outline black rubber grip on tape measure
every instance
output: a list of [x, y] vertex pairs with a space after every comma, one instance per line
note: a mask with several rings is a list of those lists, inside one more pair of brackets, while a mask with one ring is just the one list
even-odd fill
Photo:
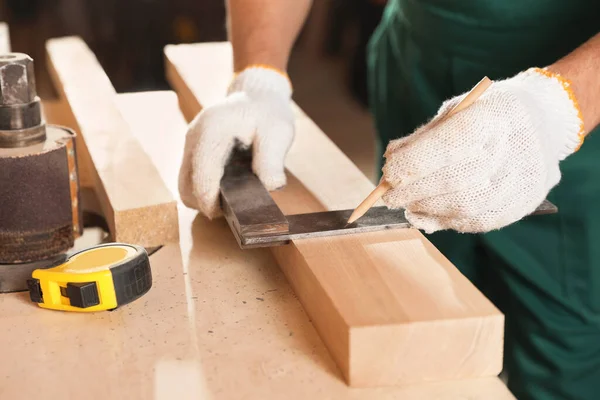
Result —
[[138, 257], [122, 265], [111, 268], [111, 272], [117, 300], [117, 305], [121, 306], [131, 302], [137, 299], [149, 291], [152, 285], [152, 277], [148, 255], [144, 253], [144, 257]]

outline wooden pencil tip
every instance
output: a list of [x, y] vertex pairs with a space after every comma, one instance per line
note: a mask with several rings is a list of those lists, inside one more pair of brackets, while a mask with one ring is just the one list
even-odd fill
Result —
[[356, 209], [350, 217], [347, 222], [346, 225], [347, 226], [351, 224], [357, 220], [359, 217], [360, 219], [360, 215], [357, 215]]
[[386, 181], [382, 181], [359, 205], [353, 212], [348, 220], [347, 225], [352, 223], [356, 221], [362, 217], [383, 195], [391, 187]]

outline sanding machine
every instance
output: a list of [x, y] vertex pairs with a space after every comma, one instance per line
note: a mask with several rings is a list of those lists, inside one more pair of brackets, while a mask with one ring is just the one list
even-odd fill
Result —
[[46, 125], [42, 118], [41, 103], [36, 91], [33, 60], [27, 54], [17, 53], [0, 54], [0, 292], [27, 290], [27, 280], [35, 269], [53, 267], [65, 261], [66, 253], [83, 230], [78, 171], [76, 159], [75, 132], [63, 127]]
[[42, 118], [41, 102], [36, 92], [33, 60], [24, 53], [0, 54], [0, 293], [29, 290], [31, 300], [43, 308], [67, 311], [90, 312], [114, 309], [137, 299], [149, 291], [152, 285], [152, 277], [148, 255], [159, 248], [147, 250], [139, 246], [121, 243], [104, 243], [79, 251], [74, 249], [75, 239], [83, 234], [83, 224], [108, 229], [101, 217], [84, 210], [79, 182], [76, 153], [75, 133], [69, 129], [45, 124]]

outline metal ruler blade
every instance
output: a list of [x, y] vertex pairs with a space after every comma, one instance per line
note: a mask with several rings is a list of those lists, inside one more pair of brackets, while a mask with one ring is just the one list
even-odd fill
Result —
[[[225, 170], [221, 185], [221, 205], [226, 219], [241, 249], [276, 246], [288, 244], [293, 240], [379, 231], [389, 229], [411, 228], [402, 209], [389, 209], [385, 207], [373, 207], [362, 217], [351, 225], [346, 223], [354, 210], [343, 210], [291, 215], [285, 216], [281, 211], [256, 175], [251, 172], [251, 151], [235, 149]], [[546, 199], [531, 215], [557, 213], [557, 208]]]

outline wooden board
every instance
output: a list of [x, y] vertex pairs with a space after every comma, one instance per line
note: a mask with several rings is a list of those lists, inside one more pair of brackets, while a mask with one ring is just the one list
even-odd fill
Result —
[[0, 54], [5, 53], [11, 52], [11, 45], [10, 40], [9, 29], [8, 24], [1, 22], [0, 23]]
[[[498, 375], [502, 367], [503, 335], [503, 316], [419, 231], [408, 229], [341, 237], [296, 241], [291, 245], [271, 249], [278, 262], [328, 349], [350, 385], [359, 387], [409, 384], [422, 382]], [[353, 208], [374, 188], [372, 184], [299, 108], [295, 107], [297, 119], [297, 136], [285, 163], [292, 183], [272, 195], [285, 214]], [[210, 105], [222, 98], [231, 79], [231, 47], [226, 43], [169, 46], [165, 49], [168, 79], [178, 94], [189, 119], [200, 110], [199, 105]]]
[[[85, 393], [86, 399], [145, 400], [186, 400], [209, 399], [228, 400], [303, 399], [402, 400], [510, 400], [514, 398], [498, 378], [484, 378], [402, 387], [356, 389], [348, 387], [279, 268], [266, 248], [241, 252], [223, 220], [210, 222], [180, 205], [180, 243], [165, 246], [151, 257], [154, 284], [150, 292], [138, 301], [112, 312], [89, 314], [70, 314], [40, 309], [28, 300], [26, 293], [0, 294], [0, 343], [11, 343], [3, 347], [0, 368], [0, 399], [60, 398], [71, 399]], [[167, 91], [119, 95], [116, 99], [123, 116], [169, 186], [176, 186], [186, 125], [179, 112], [175, 95]]]
[[[115, 104], [115, 90], [92, 52], [80, 38], [70, 37], [47, 41], [49, 71], [55, 86], [70, 110], [83, 142], [78, 143], [82, 156], [82, 166], [86, 172], [91, 173], [91, 180], [115, 241], [133, 243], [148, 247], [178, 241], [178, 226], [176, 201], [162, 180], [156, 168], [133, 135]], [[93, 165], [85, 157], [88, 153]]]

